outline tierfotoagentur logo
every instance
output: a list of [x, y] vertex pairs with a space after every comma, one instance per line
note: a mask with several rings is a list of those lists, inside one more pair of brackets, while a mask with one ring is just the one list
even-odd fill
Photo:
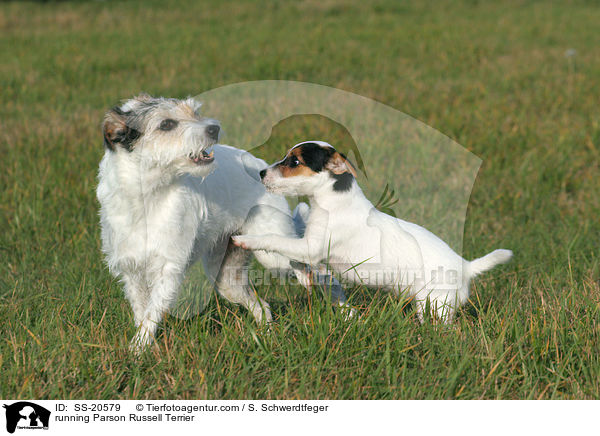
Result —
[[31, 402], [22, 401], [8, 405], [4, 405], [6, 417], [6, 430], [10, 433], [14, 433], [16, 429], [25, 429], [29, 430], [42, 429], [48, 429], [51, 412], [43, 407]]
[[[259, 157], [269, 160], [269, 164], [280, 158], [292, 144], [310, 139], [328, 139], [356, 165], [358, 184], [379, 211], [423, 226], [443, 239], [456, 253], [461, 254], [466, 211], [473, 184], [482, 161], [475, 155], [440, 132], [402, 112], [371, 99], [343, 90], [305, 82], [267, 80], [234, 84], [211, 90], [194, 97], [202, 103], [202, 112], [219, 121], [223, 130], [222, 142], [244, 149]], [[439, 271], [427, 269], [419, 259], [405, 273], [406, 277], [395, 277], [388, 267], [390, 257], [396, 254], [386, 244], [386, 234], [371, 217], [364, 217], [364, 227], [374, 227], [373, 233], [378, 235], [380, 248], [374, 257], [362, 259], [360, 274], [352, 265], [337, 265], [337, 270], [346, 271], [341, 278], [383, 284], [398, 280], [399, 288], [404, 285], [423, 286], [433, 283], [439, 288], [455, 288], [464, 274], [460, 269]], [[185, 319], [201, 312], [209, 301], [213, 285], [204, 272], [200, 261], [188, 269], [177, 299], [171, 307], [171, 314]], [[229, 279], [238, 284], [259, 286], [271, 282], [297, 284], [297, 277], [284, 271], [266, 271], [251, 264], [250, 268], [230, 272]], [[397, 226], [404, 241], [420, 254], [419, 244]], [[247, 173], [259, 182], [261, 177], [248, 160]], [[301, 131], [312, 137], [287, 138], [288, 131]], [[286, 126], [295, 119], [305, 123], [295, 129]], [[303, 229], [294, 215], [297, 234], [302, 235]], [[329, 138], [335, 128], [346, 133]], [[290, 212], [272, 210], [271, 216]], [[325, 275], [323, 281], [330, 283], [329, 275]], [[292, 211], [295, 206], [293, 198], [290, 203]]]

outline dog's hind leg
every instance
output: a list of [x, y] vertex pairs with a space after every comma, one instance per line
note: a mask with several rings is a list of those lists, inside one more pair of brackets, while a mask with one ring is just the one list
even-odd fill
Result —
[[229, 241], [215, 281], [215, 286], [218, 293], [224, 298], [232, 303], [241, 305], [251, 312], [258, 323], [269, 323], [273, 320], [268, 303], [261, 299], [250, 289], [249, 284], [248, 276], [245, 270], [249, 257], [249, 252], [237, 247], [230, 241]]
[[428, 295], [426, 299], [420, 299], [415, 301], [418, 319], [422, 324], [426, 319], [427, 316], [431, 317], [433, 322], [435, 323], [439, 322], [443, 324], [448, 324], [452, 323], [456, 309], [456, 304], [453, 298], [452, 299], [453, 293], [433, 291]]

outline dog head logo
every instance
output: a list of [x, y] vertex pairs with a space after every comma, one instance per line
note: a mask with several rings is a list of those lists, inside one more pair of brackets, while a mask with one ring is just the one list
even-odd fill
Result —
[[14, 433], [17, 428], [22, 429], [48, 429], [50, 416], [51, 412], [43, 407], [31, 402], [24, 402], [24, 401], [2, 406], [6, 409], [6, 428], [9, 433]]
[[[461, 145], [429, 126], [391, 107], [371, 99], [339, 89], [303, 82], [266, 80], [233, 84], [207, 91], [194, 98], [203, 103], [203, 109], [227, 128], [226, 142], [249, 151], [274, 163], [293, 144], [310, 139], [321, 139], [327, 141], [352, 162], [358, 177], [354, 176], [365, 195], [379, 209], [386, 213], [420, 225], [439, 236], [459, 254], [462, 250], [466, 212], [472, 188], [482, 160]], [[258, 171], [248, 162], [248, 173], [256, 180], [260, 180]], [[255, 150], [267, 143], [277, 155]], [[314, 116], [328, 119], [327, 123], [317, 120]], [[345, 173], [341, 178], [351, 180]]]

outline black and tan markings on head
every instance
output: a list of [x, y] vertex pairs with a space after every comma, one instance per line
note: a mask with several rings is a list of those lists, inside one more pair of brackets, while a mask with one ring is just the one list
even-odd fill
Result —
[[283, 160], [276, 165], [279, 169], [283, 177], [307, 176], [309, 177], [326, 169], [335, 180], [333, 187], [334, 191], [345, 191], [349, 190], [352, 184], [352, 180], [356, 177], [356, 172], [353, 166], [342, 153], [337, 152], [333, 147], [312, 142], [308, 142], [297, 145], [291, 149]]
[[134, 142], [141, 136], [141, 132], [132, 126], [130, 120], [129, 122], [130, 111], [124, 111], [118, 106], [107, 112], [104, 119], [103, 128], [104, 145], [111, 151], [115, 151], [115, 147], [118, 145], [128, 151], [132, 151]]
[[[180, 100], [160, 97], [156, 98], [146, 94], [141, 94], [129, 100], [124, 106], [116, 106], [107, 112], [104, 118], [103, 127], [104, 144], [109, 150], [114, 151], [117, 145], [128, 151], [132, 151], [135, 145], [135, 141], [139, 139], [143, 134], [145, 121], [148, 117], [151, 111], [160, 108], [171, 110], [177, 108], [182, 116], [192, 119], [198, 117], [197, 108], [189, 104], [189, 100]], [[178, 125], [179, 121], [167, 116], [159, 123], [158, 130], [165, 132], [173, 131]]]

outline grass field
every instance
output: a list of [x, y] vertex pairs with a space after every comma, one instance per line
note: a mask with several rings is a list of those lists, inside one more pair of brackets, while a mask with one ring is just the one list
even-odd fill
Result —
[[[288, 4], [243, 2], [9, 2], [0, 4], [0, 369], [0, 398], [116, 398], [239, 399], [244, 398], [317, 399], [600, 399], [600, 219], [600, 91], [600, 10], [593, 2], [461, 1], [427, 2], [345, 2], [308, 0]], [[132, 313], [117, 281], [110, 277], [101, 257], [95, 191], [97, 166], [103, 152], [100, 124], [104, 111], [121, 99], [143, 91], [158, 95], [185, 97], [230, 83], [264, 79], [300, 80], [337, 87], [381, 101], [434, 127], [484, 159], [469, 204], [463, 244], [465, 258], [474, 258], [500, 246], [514, 250], [514, 261], [476, 280], [471, 299], [451, 329], [418, 324], [405, 303], [380, 292], [348, 289], [362, 317], [347, 322], [317, 293], [310, 297], [299, 287], [264, 286], [257, 289], [278, 315], [270, 334], [258, 330], [246, 312], [213, 297], [202, 314], [189, 320], [167, 317], [157, 346], [136, 361], [126, 350], [134, 331]]]

